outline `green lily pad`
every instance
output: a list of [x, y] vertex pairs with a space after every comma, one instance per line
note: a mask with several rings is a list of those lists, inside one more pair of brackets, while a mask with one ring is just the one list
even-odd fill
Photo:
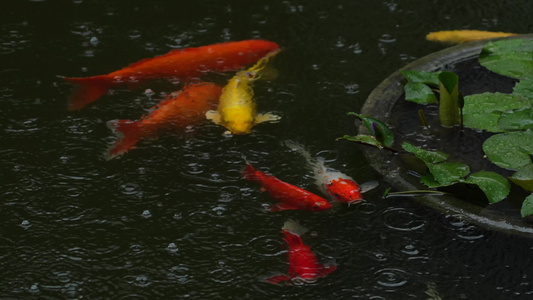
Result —
[[523, 202], [521, 209], [521, 213], [522, 217], [525, 217], [529, 215], [533, 214], [533, 194], [532, 194], [525, 198], [525, 199]]
[[514, 130], [520, 130], [533, 129], [533, 110], [530, 108], [527, 109], [510, 111], [502, 114], [498, 121], [498, 125], [500, 129], [509, 131]]
[[481, 190], [485, 193], [490, 203], [496, 203], [506, 198], [510, 191], [510, 186], [509, 182], [506, 178], [499, 174], [493, 172], [485, 171], [479, 171], [472, 174], [467, 178], [465, 182], [471, 184], [475, 184], [479, 186]]
[[491, 112], [487, 113], [479, 113], [465, 114], [463, 117], [463, 122], [464, 126], [469, 128], [489, 131], [490, 132], [503, 132], [499, 125], [499, 121], [501, 116], [501, 112]]
[[533, 79], [532, 77], [528, 77], [521, 80], [514, 86], [513, 90], [513, 94], [522, 96], [529, 99], [533, 99]]
[[442, 162], [444, 163], [431, 164], [427, 164], [430, 171], [436, 181], [442, 186], [446, 186], [454, 184], [460, 181], [470, 173], [470, 169], [468, 165], [458, 162]]
[[507, 40], [501, 40], [487, 43], [483, 48], [479, 58], [480, 64], [492, 71], [496, 73], [519, 79], [530, 77], [533, 77], [533, 58], [531, 53], [533, 52], [533, 40], [517, 39], [509, 39]]
[[431, 164], [443, 162], [449, 157], [449, 155], [445, 153], [437, 151], [436, 152], [424, 150], [406, 142], [402, 143], [402, 147], [404, 150], [414, 154], [415, 156], [423, 161], [427, 164], [429, 163]]
[[371, 125], [377, 126], [379, 131], [382, 136], [382, 144], [388, 147], [391, 147], [394, 141], [394, 133], [386, 124], [379, 120], [375, 118], [366, 115], [362, 115], [354, 112], [349, 112], [348, 115], [353, 115], [360, 119], [365, 127], [372, 133], [374, 130]]
[[464, 119], [464, 126], [475, 129], [486, 130], [490, 132], [501, 132], [505, 130], [500, 127], [499, 122], [502, 112], [527, 108], [531, 108], [531, 101], [519, 95], [496, 93], [484, 93], [471, 95], [465, 97], [465, 104], [463, 109]]
[[421, 104], [434, 104], [438, 103], [437, 98], [434, 93], [430, 87], [423, 83], [417, 83], [409, 82], [404, 86], [405, 96], [405, 100]]
[[376, 147], [382, 150], [383, 146], [374, 136], [366, 135], [361, 135], [353, 136], [345, 135], [345, 136], [338, 138], [337, 139], [337, 140], [342, 139], [360, 143]]
[[522, 167], [510, 177], [508, 178], [516, 184], [529, 191], [533, 192], [533, 164], [529, 164]]
[[439, 81], [438, 77], [441, 72], [429, 72], [413, 70], [403, 70], [399, 72], [404, 75], [409, 82], [415, 83], [432, 84], [437, 86], [439, 85]]
[[533, 154], [533, 133], [529, 131], [523, 132], [513, 132], [497, 134], [490, 137], [483, 143], [483, 150], [489, 159], [495, 164], [503, 168], [514, 170], [531, 163], [530, 154]]

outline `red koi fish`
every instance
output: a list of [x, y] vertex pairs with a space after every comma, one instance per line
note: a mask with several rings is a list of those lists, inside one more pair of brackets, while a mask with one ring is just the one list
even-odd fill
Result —
[[279, 48], [278, 44], [264, 40], [245, 40], [243, 41], [222, 43], [194, 48], [177, 49], [163, 55], [141, 60], [117, 71], [104, 75], [80, 78], [64, 77], [64, 79], [74, 84], [76, 88], [69, 100], [69, 110], [77, 110], [98, 99], [112, 87], [126, 83], [133, 84], [156, 78], [177, 78], [184, 81], [190, 81], [201, 76], [205, 73], [216, 71], [220, 72], [229, 71], [236, 71], [254, 63], [267, 54]]
[[135, 144], [142, 139], [158, 137], [161, 133], [172, 130], [182, 130], [187, 126], [201, 121], [205, 119], [205, 112], [216, 107], [222, 88], [212, 83], [202, 83], [188, 86], [179, 92], [172, 93], [159, 103], [157, 107], [149, 114], [136, 121], [128, 120], [112, 120], [107, 123], [108, 127], [119, 136], [114, 146], [109, 150], [109, 158], [113, 158], [126, 152], [130, 149], [135, 148]]
[[333, 199], [340, 202], [351, 204], [355, 204], [363, 201], [361, 188], [357, 182], [355, 182], [353, 178], [337, 170], [325, 166], [323, 158], [313, 159], [311, 155], [303, 146], [292, 141], [286, 141], [285, 144], [292, 149], [302, 154], [310, 166], [313, 168], [315, 180], [315, 184], [321, 189], [324, 194], [328, 195]]
[[316, 256], [311, 250], [309, 246], [305, 245], [299, 235], [290, 231], [287, 227], [296, 226], [298, 225], [287, 224], [295, 221], [290, 220], [285, 223], [282, 233], [284, 234], [284, 240], [287, 244], [289, 249], [288, 256], [288, 260], [289, 266], [287, 274], [279, 275], [266, 279], [267, 282], [274, 284], [284, 281], [298, 279], [308, 282], [315, 282], [318, 278], [323, 277], [337, 269], [336, 265], [325, 266], [318, 263]]
[[285, 210], [291, 210], [298, 209], [310, 211], [321, 211], [329, 209], [331, 206], [329, 202], [323, 198], [319, 196], [293, 185], [280, 180], [273, 176], [254, 169], [250, 163], [247, 164], [243, 172], [243, 178], [259, 183], [262, 187], [262, 190], [266, 190], [278, 203], [269, 209], [271, 212]]

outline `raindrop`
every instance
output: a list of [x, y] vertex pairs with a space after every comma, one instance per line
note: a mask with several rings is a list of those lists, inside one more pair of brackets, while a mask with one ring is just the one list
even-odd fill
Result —
[[126, 195], [131, 195], [137, 193], [140, 187], [138, 184], [134, 183], [126, 183], [121, 185], [122, 193]]
[[27, 220], [23, 220], [20, 225], [22, 228], [27, 229], [30, 227], [31, 227], [31, 223]]
[[90, 44], [94, 46], [97, 46], [99, 42], [99, 39], [96, 37], [92, 37], [90, 40]]
[[167, 245], [167, 250], [172, 253], [177, 253], [179, 250], [176, 244], [174, 243], [169, 243], [168, 247]]
[[142, 214], [142, 217], [146, 218], [150, 218], [152, 216], [150, 211], [148, 210], [144, 210]]
[[378, 271], [375, 273], [378, 284], [385, 287], [399, 287], [405, 285], [407, 282], [406, 275], [404, 271], [400, 269], [391, 268], [387, 268]]
[[29, 288], [29, 292], [35, 294], [35, 293], [39, 293], [40, 291], [40, 290], [37, 283], [34, 284], [30, 286], [32, 287]]

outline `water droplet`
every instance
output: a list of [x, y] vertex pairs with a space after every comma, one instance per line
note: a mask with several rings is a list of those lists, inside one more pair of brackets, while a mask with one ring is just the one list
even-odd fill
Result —
[[167, 246], [167, 250], [172, 253], [175, 253], [179, 251], [179, 250], [176, 244], [175, 243], [171, 243]]
[[96, 37], [92, 37], [90, 40], [90, 44], [94, 46], [97, 46], [99, 43], [99, 39]]
[[142, 217], [146, 218], [150, 218], [152, 215], [150, 211], [148, 210], [144, 210], [142, 213]]
[[25, 229], [29, 229], [27, 228], [31, 227], [31, 223], [27, 220], [23, 220], [20, 225], [22, 227]]

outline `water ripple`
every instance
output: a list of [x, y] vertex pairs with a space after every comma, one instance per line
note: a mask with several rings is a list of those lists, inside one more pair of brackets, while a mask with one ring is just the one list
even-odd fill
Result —
[[402, 208], [389, 208], [382, 213], [381, 218], [383, 219], [384, 225], [391, 229], [399, 231], [410, 231], [423, 230], [427, 223], [422, 217], [417, 215], [414, 213]]

